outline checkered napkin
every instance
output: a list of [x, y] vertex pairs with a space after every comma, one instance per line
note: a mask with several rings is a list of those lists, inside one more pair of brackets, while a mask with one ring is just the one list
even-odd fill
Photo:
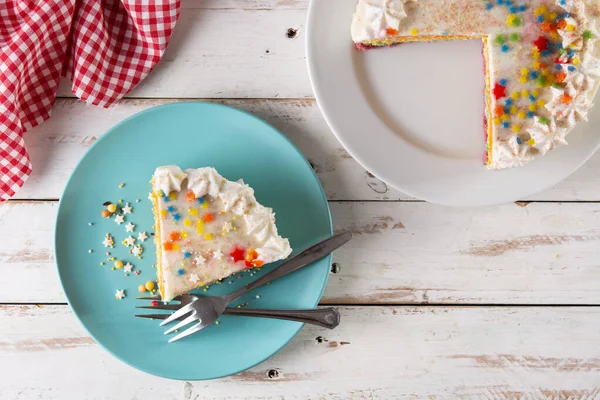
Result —
[[61, 74], [72, 81], [72, 92], [87, 103], [104, 107], [112, 105], [130, 91], [147, 75], [162, 56], [179, 15], [180, 0], [0, 0], [0, 202], [13, 196], [30, 174], [32, 167], [23, 138], [24, 132], [49, 118], [56, 94]]

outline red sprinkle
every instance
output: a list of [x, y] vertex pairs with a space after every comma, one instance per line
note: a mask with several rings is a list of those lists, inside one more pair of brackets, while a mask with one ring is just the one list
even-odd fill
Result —
[[236, 247], [233, 251], [229, 254], [233, 263], [244, 260], [245, 252], [245, 250], [241, 249]]
[[497, 100], [501, 98], [506, 97], [506, 87], [501, 85], [498, 82], [494, 87], [492, 91], [495, 98]]
[[151, 306], [158, 306], [159, 304], [160, 303], [156, 300], [154, 300], [151, 302]]
[[537, 48], [539, 51], [543, 51], [548, 49], [548, 40], [545, 38], [541, 36], [539, 36], [538, 39], [533, 42], [533, 43]]

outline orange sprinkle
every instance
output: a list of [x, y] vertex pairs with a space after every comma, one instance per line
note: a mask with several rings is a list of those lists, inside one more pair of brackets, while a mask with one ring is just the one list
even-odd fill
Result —
[[247, 252], [245, 259], [246, 261], [251, 262], [257, 259], [258, 257], [258, 253], [253, 249], [249, 249]]
[[214, 214], [210, 213], [205, 213], [203, 216], [203, 220], [208, 223], [213, 222], [215, 219]]
[[173, 241], [177, 241], [181, 239], [180, 233], [176, 231], [174, 231], [169, 234], [169, 238]]
[[544, 32], [551, 32], [555, 30], [555, 28], [551, 23], [546, 21], [541, 24], [540, 29]]
[[264, 264], [265, 263], [261, 260], [256, 260], [253, 262], [253, 266], [259, 268], [263, 266]]
[[561, 72], [556, 75], [556, 81], [559, 83], [563, 83], [565, 80], [567, 76], [564, 72]]
[[562, 29], [566, 28], [567, 24], [567, 21], [564, 19], [563, 19], [558, 22], [558, 28], [560, 29]]
[[390, 27], [386, 29], [386, 34], [390, 36], [396, 36], [398, 34], [398, 30]]
[[173, 243], [171, 242], [165, 242], [163, 245], [163, 247], [165, 251], [169, 251], [173, 250]]
[[188, 202], [193, 202], [197, 199], [196, 198], [195, 194], [191, 191], [190, 191], [186, 194], [186, 198]]
[[566, 94], [564, 94], [561, 98], [561, 102], [564, 104], [570, 104], [572, 100], [572, 97], [570, 95]]
[[504, 107], [501, 105], [496, 105], [495, 110], [495, 115], [498, 116], [502, 116], [504, 113]]

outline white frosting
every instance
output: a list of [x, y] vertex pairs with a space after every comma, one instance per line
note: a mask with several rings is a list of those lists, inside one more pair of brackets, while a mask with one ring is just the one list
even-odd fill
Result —
[[[507, 96], [497, 99], [490, 95], [489, 102], [491, 111], [498, 107], [511, 108], [507, 100], [517, 106], [517, 112], [510, 111], [507, 128], [493, 118], [497, 115], [488, 115], [488, 123], [493, 126], [492, 157], [489, 167], [497, 169], [524, 165], [536, 157], [566, 143], [565, 136], [578, 123], [586, 120], [600, 82], [600, 62], [594, 53], [594, 45], [599, 36], [595, 26], [600, 5], [590, 0], [531, 0], [524, 3], [528, 8], [516, 15], [524, 22], [515, 26], [507, 26], [508, 6], [495, 4], [489, 9], [485, 8], [487, 3], [467, 0], [359, 0], [351, 27], [352, 38], [357, 43], [369, 45], [386, 45], [396, 37], [403, 38], [410, 36], [488, 36], [488, 50], [487, 65], [492, 87], [502, 79], [508, 79]], [[538, 60], [555, 75], [553, 60], [557, 57], [561, 62], [566, 78], [562, 84], [555, 87], [548, 86], [538, 87], [535, 78], [528, 78], [526, 82], [519, 82], [520, 70], [526, 68], [532, 71], [533, 60], [531, 51], [538, 36], [549, 38], [549, 34], [542, 32], [537, 24], [537, 7], [541, 7], [560, 16], [566, 11], [565, 25], [551, 41], [570, 51], [559, 55], [557, 50]], [[546, 104], [535, 108], [535, 118], [517, 118], [518, 111], [529, 112], [528, 98], [510, 97], [515, 92], [536, 91], [536, 99], [531, 102], [537, 106], [541, 101]], [[498, 35], [505, 35], [508, 51], [502, 50], [497, 41]], [[518, 34], [519, 39], [516, 43], [508, 39], [508, 34]], [[594, 8], [590, 13], [585, 7]]]
[[[194, 288], [196, 284], [203, 285], [223, 278], [246, 268], [243, 261], [233, 263], [230, 257], [224, 257], [223, 253], [229, 255], [235, 248], [254, 249], [258, 256], [256, 260], [268, 263], [286, 258], [292, 251], [288, 240], [279, 236], [276, 225], [273, 210], [258, 203], [254, 195], [254, 190], [242, 181], [235, 182], [225, 179], [213, 168], [187, 169], [183, 172], [176, 166], [157, 167], [153, 180], [153, 200], [157, 203], [160, 216], [156, 218], [160, 228], [159, 246], [169, 241], [171, 232], [186, 232], [186, 237], [176, 242], [180, 247], [178, 251], [168, 250], [163, 251], [160, 264], [163, 274], [165, 300], [170, 299], [176, 295], [187, 292]], [[203, 213], [212, 213], [214, 221], [202, 223]], [[204, 226], [200, 232], [196, 232], [197, 222]], [[198, 279], [189, 280], [192, 273], [198, 274]], [[177, 272], [180, 267], [185, 272], [181, 275]], [[211, 239], [204, 238], [207, 233], [211, 234]], [[197, 260], [207, 260], [199, 264]], [[185, 252], [191, 253], [185, 258]]]

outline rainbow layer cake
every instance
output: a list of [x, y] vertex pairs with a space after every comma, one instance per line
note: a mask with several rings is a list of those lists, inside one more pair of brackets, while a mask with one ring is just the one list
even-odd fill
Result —
[[224, 178], [213, 168], [187, 169], [183, 171], [178, 166], [162, 166], [157, 168], [153, 176], [151, 196], [155, 219], [155, 241], [157, 252], [157, 271], [160, 293], [164, 301], [172, 300], [176, 296], [206, 285], [247, 269], [286, 258], [292, 250], [287, 239], [280, 237], [275, 224], [275, 216], [272, 209], [262, 206], [256, 201], [253, 189], [241, 181], [233, 182]]
[[484, 160], [489, 169], [498, 169], [521, 166], [557, 147], [567, 143], [565, 137], [579, 122], [586, 120], [598, 87], [600, 72], [600, 65], [594, 46], [598, 36], [595, 25], [600, 15], [600, 2], [596, 0], [414, 0], [359, 0], [351, 27], [352, 38], [359, 50], [408, 42], [467, 39], [483, 40], [486, 77], [485, 111], [484, 122], [487, 145]]

